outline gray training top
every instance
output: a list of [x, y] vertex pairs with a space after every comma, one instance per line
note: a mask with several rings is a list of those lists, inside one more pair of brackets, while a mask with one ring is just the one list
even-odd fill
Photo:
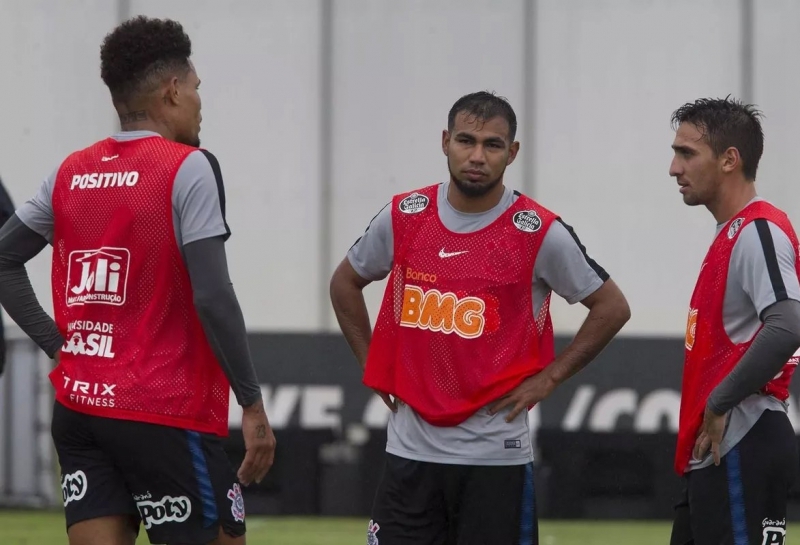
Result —
[[[764, 311], [777, 302], [787, 300], [800, 301], [800, 287], [795, 266], [795, 249], [786, 234], [773, 223], [765, 219], [756, 219], [747, 225], [740, 234], [732, 250], [723, 307], [723, 322], [725, 330], [733, 343], [742, 343], [751, 340], [759, 329]], [[727, 428], [720, 446], [720, 455], [724, 456], [739, 442], [758, 420], [764, 410], [786, 411], [788, 406], [773, 397], [752, 393], [730, 410]], [[690, 461], [690, 469], [698, 469], [713, 464], [713, 458], [709, 452], [702, 461], [694, 460]], [[717, 225], [715, 236], [719, 234], [725, 224]], [[774, 276], [770, 274], [770, 268], [781, 273]], [[713, 406], [716, 392], [709, 399]]]
[[[178, 247], [201, 239], [219, 236], [229, 237], [230, 233], [223, 214], [221, 181], [217, 178], [208, 156], [208, 152], [197, 150], [188, 155], [176, 174], [172, 196], [173, 221]], [[52, 244], [53, 240], [53, 220], [52, 196], [58, 168], [42, 183], [37, 194], [30, 200], [22, 205], [16, 212], [21, 221]], [[115, 140], [126, 141], [159, 135], [148, 131], [121, 132], [112, 136]]]
[[[172, 194], [172, 216], [177, 245], [182, 251], [191, 281], [199, 317], [214, 352], [228, 379], [239, 404], [246, 406], [261, 399], [261, 393], [250, 356], [244, 321], [228, 273], [223, 241], [229, 237], [230, 231], [225, 220], [225, 199], [221, 172], [216, 158], [206, 150], [196, 150], [187, 156], [176, 174]], [[37, 303], [24, 270], [19, 265], [40, 251], [44, 243], [39, 245], [33, 231], [52, 245], [54, 218], [52, 196], [58, 168], [43, 183], [35, 196], [19, 208], [15, 214], [24, 225], [22, 231], [11, 220], [0, 236], [0, 276], [3, 280], [0, 291], [7, 309], [32, 338], [51, 356], [63, 340], [52, 322]], [[129, 140], [160, 135], [149, 131], [120, 132], [112, 136], [116, 140]]]
[[[533, 460], [527, 410], [509, 424], [505, 420], [510, 408], [491, 416], [485, 407], [457, 427], [439, 427], [428, 424], [406, 405], [400, 402], [397, 413], [389, 415], [387, 452], [404, 458], [435, 463], [478, 465], [507, 465], [524, 464]], [[532, 283], [533, 304], [537, 312], [551, 290], [572, 304], [581, 301], [601, 287], [609, 275], [589, 257], [571, 227], [557, 219], [545, 235], [534, 268]], [[348, 258], [355, 271], [363, 278], [372, 281], [381, 280], [389, 274], [393, 261], [393, 239], [391, 209], [387, 204], [372, 221], [363, 235], [348, 252]], [[518, 195], [507, 187], [500, 202], [492, 209], [479, 213], [464, 213], [453, 208], [447, 200], [448, 182], [440, 185], [438, 192], [438, 214], [445, 227], [454, 232], [467, 233], [482, 229], [493, 222], [514, 203]]]

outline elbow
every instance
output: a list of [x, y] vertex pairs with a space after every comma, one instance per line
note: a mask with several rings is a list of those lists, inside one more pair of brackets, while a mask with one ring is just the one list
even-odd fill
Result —
[[620, 316], [621, 326], [625, 325], [631, 318], [632, 315], [630, 307], [627, 300], [623, 299], [620, 309]]
[[335, 300], [335, 295], [337, 291], [337, 287], [339, 282], [338, 279], [338, 270], [332, 274], [329, 283], [329, 296], [332, 302]]
[[764, 322], [764, 329], [770, 329], [780, 334], [782, 342], [785, 342], [787, 352], [790, 348], [793, 354], [797, 352], [800, 347], [800, 322], [797, 315], [792, 316], [785, 316], [780, 318], [773, 316], [768, 316]]
[[788, 343], [790, 341], [793, 354], [797, 353], [800, 349], [800, 328], [795, 328], [791, 335], [787, 340]]
[[195, 309], [197, 313], [201, 320], [206, 319], [210, 316], [212, 306], [209, 298], [204, 295], [195, 293], [193, 297], [193, 301]]
[[359, 284], [357, 275], [348, 262], [345, 260], [337, 268], [332, 275], [329, 284], [329, 296], [334, 307], [336, 307], [337, 302], [354, 291], [358, 291], [362, 290], [366, 283]]
[[197, 312], [202, 317], [211, 317], [215, 312], [220, 313], [229, 312], [232, 304], [237, 304], [235, 295], [231, 287], [230, 289], [222, 288], [215, 290], [195, 290], [193, 294], [193, 302]]
[[631, 309], [625, 297], [620, 295], [620, 297], [615, 298], [612, 303], [608, 313], [609, 318], [617, 331], [621, 330], [628, 322], [631, 318]]
[[7, 256], [0, 253], [0, 273], [4, 273], [22, 269], [24, 269], [24, 264]]
[[331, 303], [334, 309], [338, 308], [338, 304], [342, 299], [347, 291], [347, 282], [338, 271], [333, 274], [329, 284], [329, 295]]
[[330, 279], [329, 284], [329, 297], [331, 302], [335, 307], [337, 297], [339, 281], [338, 276], [338, 270], [333, 273]]

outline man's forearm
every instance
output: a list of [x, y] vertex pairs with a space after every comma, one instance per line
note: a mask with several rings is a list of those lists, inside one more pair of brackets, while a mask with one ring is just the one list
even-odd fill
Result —
[[364, 298], [362, 289], [345, 281], [336, 278], [332, 281], [330, 291], [332, 304], [341, 330], [345, 338], [361, 367], [365, 369], [372, 331], [368, 312]]
[[223, 240], [219, 238], [201, 240], [184, 246], [184, 253], [192, 284], [195, 305], [201, 323], [210, 345], [231, 386], [238, 403], [245, 408], [262, 400], [260, 387], [251, 358], [245, 323], [241, 309], [228, 274]]
[[785, 300], [776, 303], [764, 311], [764, 325], [754, 339], [751, 345], [734, 368], [712, 392], [707, 404], [709, 409], [715, 414], [720, 415], [724, 414], [746, 398], [762, 388], [779, 373], [800, 345], [800, 302], [792, 300]]
[[47, 241], [28, 227], [15, 214], [0, 228], [0, 302], [8, 315], [51, 359], [65, 342], [54, 320], [44, 311], [35, 294], [24, 264], [40, 253], [47, 245]]
[[630, 313], [624, 299], [610, 298], [598, 301], [590, 308], [589, 313], [570, 344], [555, 359], [545, 370], [553, 381], [557, 384], [561, 384], [582, 369], [598, 356], [625, 324], [629, 318]]

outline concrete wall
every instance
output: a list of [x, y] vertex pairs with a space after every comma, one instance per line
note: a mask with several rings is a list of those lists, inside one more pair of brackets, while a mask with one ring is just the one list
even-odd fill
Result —
[[[226, 183], [229, 221], [234, 233], [228, 245], [231, 270], [250, 330], [312, 331], [336, 329], [327, 298], [327, 281], [334, 267], [392, 193], [443, 180], [447, 169], [438, 143], [450, 106], [462, 93], [491, 88], [511, 100], [520, 121], [521, 155], [507, 173], [507, 185], [530, 193], [573, 225], [591, 253], [622, 286], [634, 310], [627, 334], [682, 335], [688, 301], [698, 267], [713, 232], [713, 220], [706, 210], [685, 208], [668, 172], [672, 134], [668, 117], [678, 105], [701, 96], [735, 95], [756, 102], [765, 112], [766, 149], [759, 178], [761, 193], [785, 208], [796, 219], [800, 214], [800, 185], [791, 182], [800, 79], [795, 69], [799, 48], [800, 5], [792, 0], [757, 2], [722, 0], [437, 0], [291, 0], [238, 0], [232, 3], [209, 0], [73, 0], [0, 0], [0, 65], [3, 69], [0, 127], [0, 174], [18, 204], [29, 197], [68, 152], [103, 137], [117, 128], [108, 97], [99, 76], [99, 43], [120, 19], [137, 13], [180, 19], [193, 39], [203, 98], [203, 145], [219, 157]], [[49, 249], [30, 264], [31, 278], [49, 310]], [[577, 330], [585, 311], [556, 302], [553, 319], [561, 334]], [[384, 282], [367, 289], [370, 312], [376, 316]]]

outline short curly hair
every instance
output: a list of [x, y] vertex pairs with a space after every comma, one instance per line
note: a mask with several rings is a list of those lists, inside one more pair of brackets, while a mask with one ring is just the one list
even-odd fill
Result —
[[104, 38], [101, 48], [101, 78], [109, 89], [114, 103], [125, 103], [137, 98], [140, 94], [153, 91], [167, 75], [177, 74], [183, 76], [191, 69], [190, 60], [192, 52], [191, 41], [180, 23], [167, 19], [157, 19], [139, 16], [128, 20], [118, 26]]

